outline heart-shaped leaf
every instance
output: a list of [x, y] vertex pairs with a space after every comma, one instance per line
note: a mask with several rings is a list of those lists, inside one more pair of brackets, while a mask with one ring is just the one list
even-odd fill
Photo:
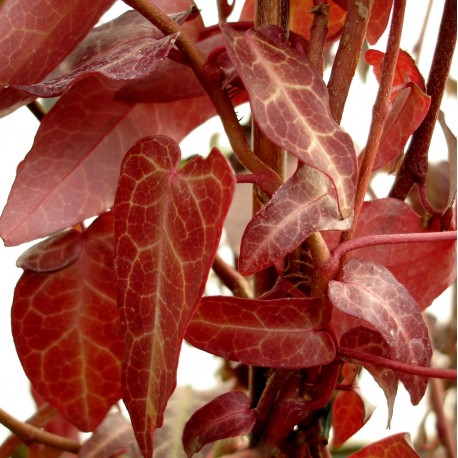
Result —
[[[110, 408], [121, 396], [121, 360], [123, 349], [123, 342], [116, 300], [113, 263], [113, 222], [111, 214], [105, 214], [97, 220], [85, 231], [80, 233], [81, 255], [73, 263], [53, 272], [43, 272], [26, 271], [17, 284], [12, 311], [12, 330], [18, 354], [25, 371], [36, 391], [81, 430], [90, 432], [100, 423]], [[57, 238], [54, 249], [61, 243], [65, 244], [65, 239]]]
[[[426, 367], [430, 364], [432, 350], [426, 325], [415, 301], [406, 290], [384, 266], [356, 259], [352, 259], [344, 266], [342, 281], [330, 281], [328, 291], [329, 297], [335, 307], [345, 313], [359, 318], [371, 324], [383, 337], [389, 346], [391, 359], [408, 364]], [[423, 396], [427, 385], [427, 378], [399, 372], [398, 376], [410, 394], [412, 404], [417, 405]]]
[[251, 219], [245, 230], [242, 240], [239, 262], [239, 269], [242, 274], [249, 275], [259, 271], [274, 263], [292, 251], [314, 232], [324, 230], [347, 230], [351, 224], [351, 217], [341, 221], [334, 190], [331, 182], [323, 173], [304, 165], [274, 193], [271, 200]]
[[[167, 104], [130, 104], [115, 100], [117, 83], [98, 76], [83, 79], [70, 89], [42, 121], [33, 146], [19, 169], [6, 206], [0, 219], [0, 234], [6, 245], [15, 245], [49, 235], [53, 232], [70, 227], [89, 217], [96, 215], [112, 207], [122, 159], [129, 148], [143, 136], [159, 133], [170, 136], [178, 143], [194, 128], [214, 114], [215, 109], [207, 96], [187, 99]], [[97, 119], [97, 129], [92, 128]]]
[[326, 299], [290, 298], [271, 300], [259, 300], [220, 296], [210, 296], [202, 299], [199, 307], [187, 329], [186, 338], [191, 344], [207, 352], [229, 359], [252, 365], [283, 368], [300, 368], [327, 364], [335, 358], [335, 346], [329, 333], [324, 330], [331, 317], [331, 307]]
[[235, 179], [228, 162], [215, 148], [206, 160], [196, 157], [179, 170], [180, 152], [178, 145], [169, 137], [159, 136], [142, 139], [127, 154], [123, 162], [115, 203], [116, 267], [119, 306], [125, 333], [126, 350], [122, 373], [124, 401], [129, 411], [138, 443], [145, 457], [151, 457], [153, 452], [153, 432], [162, 425], [164, 408], [176, 385], [176, 371], [182, 342], [186, 328], [201, 298], [209, 271], [218, 246], [224, 220], [234, 192]]
[[248, 396], [244, 393], [240, 391], [232, 391], [219, 396], [195, 412], [186, 424], [183, 433], [183, 445], [188, 457], [190, 457], [200, 450], [204, 445], [217, 440], [250, 433], [256, 421], [254, 412], [250, 410], [250, 402]]
[[236, 67], [249, 95], [254, 117], [263, 133], [273, 142], [293, 154], [302, 162], [325, 173], [331, 180], [337, 192], [337, 198], [341, 218], [347, 218], [352, 214], [356, 177], [356, 161], [353, 143], [348, 134], [343, 131], [333, 119], [329, 109], [327, 88], [318, 72], [302, 54], [282, 44], [273, 42], [251, 29], [244, 33], [238, 32], [226, 24], [221, 24], [228, 54]]

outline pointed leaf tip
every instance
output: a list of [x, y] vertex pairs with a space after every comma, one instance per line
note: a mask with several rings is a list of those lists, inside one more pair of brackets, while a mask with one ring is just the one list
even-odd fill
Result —
[[223, 224], [235, 188], [235, 179], [229, 164], [218, 150], [214, 149], [206, 159], [193, 158], [179, 171], [180, 151], [177, 143], [168, 137], [157, 136], [142, 139], [128, 152], [123, 162], [115, 203], [116, 269], [118, 292], [118, 303], [125, 332], [126, 357], [123, 364], [123, 399], [129, 411], [137, 440], [144, 455], [150, 457], [153, 451], [153, 433], [162, 423], [165, 406], [176, 385], [176, 370], [184, 333], [202, 295], [207, 277], [218, 246]]

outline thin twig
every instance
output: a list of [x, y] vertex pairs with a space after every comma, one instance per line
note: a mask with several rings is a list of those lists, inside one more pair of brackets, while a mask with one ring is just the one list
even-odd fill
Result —
[[434, 129], [436, 124], [452, 61], [456, 41], [457, 29], [457, 0], [446, 0], [445, 4], [437, 42], [427, 84], [427, 93], [431, 98], [431, 105], [423, 121], [413, 135], [408, 149], [403, 159], [401, 166], [389, 195], [394, 198], [404, 200], [415, 183], [421, 183], [425, 181], [428, 168], [428, 154]]
[[375, 355], [355, 350], [350, 348], [338, 347], [337, 350], [337, 354], [342, 358], [357, 362], [366, 362], [387, 368], [397, 371], [430, 378], [437, 378], [451, 380], [457, 380], [457, 371], [453, 369], [444, 369], [411, 365], [385, 358]]
[[345, 104], [360, 56], [364, 40], [372, 6], [373, 0], [352, 0], [349, 5], [341, 38], [332, 69], [328, 85], [331, 113], [336, 122], [340, 124]]
[[217, 253], [213, 262], [212, 268], [215, 273], [221, 281], [226, 287], [230, 289], [234, 296], [244, 298], [251, 298], [252, 296], [251, 289], [245, 277], [244, 277], [235, 269], [221, 258], [222, 257]]
[[20, 438], [24, 442], [28, 444], [34, 442], [41, 443], [64, 451], [68, 451], [73, 453], [77, 453], [81, 447], [81, 443], [58, 435], [53, 434], [21, 421], [12, 416], [2, 409], [0, 409], [0, 423], [4, 425]]
[[[205, 70], [206, 61], [196, 44], [191, 40], [178, 24], [151, 2], [147, 0], [125, 0], [126, 3], [135, 9], [166, 35], [180, 33], [175, 44], [189, 63], [197, 77], [208, 94], [220, 117], [234, 152], [241, 163], [249, 170], [254, 173], [261, 172], [273, 172], [270, 168], [257, 157], [253, 153], [245, 136], [243, 129], [238, 120], [230, 99], [227, 93], [222, 90], [221, 82], [209, 77]], [[276, 173], [272, 175], [277, 179], [269, 181], [272, 193], [281, 185], [282, 181]]]
[[354, 217], [352, 227], [349, 231], [344, 232], [342, 239], [343, 241], [351, 239], [353, 237], [371, 176], [373, 166], [381, 139], [385, 123], [389, 113], [390, 98], [399, 50], [406, 4], [406, 0], [395, 0], [394, 2], [391, 26], [381, 74], [380, 84], [373, 110], [373, 115], [368, 138], [362, 159], [357, 185], [354, 209]]
[[27, 104], [27, 107], [31, 113], [35, 116], [38, 121], [41, 122], [46, 114], [46, 110], [44, 108], [37, 100], [34, 101]]

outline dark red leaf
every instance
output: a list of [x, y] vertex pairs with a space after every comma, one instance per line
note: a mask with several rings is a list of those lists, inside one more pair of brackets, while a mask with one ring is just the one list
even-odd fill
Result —
[[36, 391], [81, 430], [92, 431], [102, 420], [110, 408], [121, 397], [121, 360], [123, 349], [123, 342], [115, 296], [113, 261], [113, 223], [111, 214], [105, 214], [80, 235], [81, 256], [70, 265], [57, 271], [49, 273], [26, 271], [16, 287], [12, 312], [12, 330], [18, 354], [25, 371]]
[[302, 54], [286, 46], [271, 42], [262, 35], [251, 29], [244, 33], [236, 31], [223, 23], [221, 27], [229, 56], [236, 67], [249, 95], [254, 117], [265, 135], [273, 142], [296, 156], [299, 160], [324, 173], [331, 179], [336, 190], [341, 218], [348, 218], [352, 212], [355, 188], [356, 172], [356, 163], [355, 152], [352, 140], [334, 121], [329, 110], [327, 89], [319, 73]]
[[[407, 288], [422, 310], [428, 307], [456, 278], [456, 241], [444, 241], [431, 243], [402, 243], [390, 245], [382, 245], [355, 250], [349, 253], [347, 257], [353, 257], [375, 262], [383, 265], [390, 270], [397, 280]], [[364, 203], [355, 234], [355, 238], [366, 235], [426, 232], [422, 225], [421, 218], [405, 203], [396, 199], [386, 198]]]
[[415, 84], [411, 83], [407, 83], [407, 85], [398, 91], [392, 104], [389, 115], [385, 123], [379, 147], [373, 169], [376, 170], [390, 163], [390, 172], [394, 171], [397, 159], [403, 154], [404, 148], [407, 141], [412, 134], [422, 122], [428, 111], [431, 99]]
[[[29, 93], [41, 97], [55, 97], [61, 95], [79, 80], [95, 73], [120, 82], [145, 78], [157, 70], [173, 46], [178, 35], [174, 34], [166, 37], [146, 19], [135, 11], [129, 11], [114, 20], [94, 29], [51, 75], [44, 81], [36, 84], [15, 86]], [[185, 15], [180, 15], [183, 20]]]
[[[188, 99], [166, 104], [128, 104], [114, 99], [117, 83], [97, 76], [85, 78], [63, 96], [42, 122], [32, 149], [26, 157], [17, 175], [6, 206], [0, 219], [0, 234], [7, 246], [15, 245], [49, 235], [56, 231], [70, 227], [89, 217], [99, 214], [112, 206], [119, 175], [120, 164], [127, 150], [139, 139], [147, 135], [160, 133], [171, 137], [178, 142], [194, 128], [214, 114], [215, 108], [207, 96]], [[92, 128], [96, 119], [97, 129]]]
[[[341, 347], [351, 348], [360, 351], [389, 359], [390, 357], [390, 349], [385, 339], [378, 332], [366, 327], [359, 326], [349, 330], [341, 337], [340, 342]], [[393, 414], [393, 408], [398, 386], [398, 377], [394, 371], [378, 365], [364, 362], [357, 362], [362, 365], [368, 370], [383, 390], [388, 403], [388, 428]]]
[[392, 458], [396, 457], [409, 458], [419, 458], [420, 455], [416, 453], [411, 444], [409, 435], [406, 433], [399, 433], [378, 441], [367, 446], [357, 452], [351, 454], [348, 458]]
[[13, 0], [5, 0], [1, 6], [0, 15], [0, 59], [2, 63], [0, 73], [0, 112], [3, 116], [24, 103], [22, 94], [5, 86], [15, 84], [30, 84], [40, 81], [63, 60], [66, 55], [79, 43], [95, 24], [103, 13], [111, 6], [114, 0], [103, 0], [95, 2], [91, 0], [71, 0], [63, 2], [59, 0], [32, 0], [27, 2], [27, 9], [23, 4]]
[[[424, 93], [426, 93], [426, 88], [423, 76], [422, 76], [417, 67], [413, 58], [405, 51], [399, 50], [398, 58], [393, 82], [392, 97], [393, 98], [399, 90], [411, 82], [417, 85], [420, 90]], [[381, 70], [385, 53], [372, 49], [366, 51], [364, 56], [365, 60], [368, 64], [373, 66], [374, 73], [378, 81], [380, 81]]]
[[379, 39], [387, 27], [393, 2], [393, 0], [374, 0], [373, 3], [369, 20], [366, 33], [366, 38], [370, 45], [374, 45]]
[[61, 233], [47, 239], [31, 247], [18, 258], [16, 265], [25, 270], [37, 272], [48, 272], [62, 269], [68, 266], [77, 260], [81, 254], [81, 231], [72, 229]]
[[185, 338], [194, 346], [210, 353], [247, 364], [259, 366], [290, 368], [299, 368], [327, 364], [335, 358], [335, 347], [330, 334], [324, 329], [331, 317], [331, 309], [326, 299], [288, 298], [273, 300], [264, 300], [244, 299], [227, 296], [211, 296], [203, 298], [198, 309], [188, 327]]
[[332, 447], [337, 448], [341, 446], [351, 437], [363, 427], [370, 418], [375, 408], [367, 403], [363, 398], [357, 389], [346, 391], [339, 391], [333, 403], [332, 412], [332, 418], [333, 438], [331, 443]]
[[186, 327], [200, 300], [211, 265], [218, 246], [224, 220], [234, 191], [235, 181], [231, 168], [221, 153], [214, 149], [206, 160], [197, 157], [189, 162], [179, 171], [180, 153], [178, 145], [168, 137], [158, 136], [142, 139], [127, 154], [123, 162], [115, 203], [116, 260], [118, 292], [118, 302], [125, 331], [126, 356], [123, 365], [123, 399], [129, 411], [138, 443], [145, 457], [153, 456], [153, 431], [162, 425], [164, 408], [175, 387], [178, 359]]
[[217, 440], [250, 433], [256, 421], [254, 412], [250, 410], [250, 401], [246, 394], [240, 391], [232, 391], [219, 396], [195, 412], [186, 424], [183, 433], [183, 445], [188, 457], [190, 457], [201, 449], [203, 445]]
[[259, 271], [274, 263], [292, 251], [310, 235], [314, 232], [324, 230], [347, 230], [351, 224], [351, 217], [341, 221], [333, 187], [331, 182], [323, 173], [304, 165], [295, 172], [293, 176], [282, 185], [267, 204], [252, 218], [245, 230], [242, 240], [239, 262], [239, 270], [244, 275], [249, 275]]
[[[410, 295], [404, 286], [400, 284], [386, 268], [380, 265], [352, 258], [344, 267], [342, 281], [330, 281], [328, 293], [334, 306], [343, 312], [368, 322], [381, 334], [389, 346], [391, 359], [412, 365], [428, 367], [431, 359], [432, 351], [427, 328], [422, 316], [415, 301]], [[427, 385], [427, 378], [399, 372], [398, 376], [410, 394], [412, 404], [417, 405], [423, 396]]]

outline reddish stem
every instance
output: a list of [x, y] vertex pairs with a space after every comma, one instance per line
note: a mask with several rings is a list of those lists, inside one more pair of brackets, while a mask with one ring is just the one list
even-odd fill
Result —
[[252, 297], [251, 289], [245, 277], [244, 277], [235, 269], [230, 265], [223, 260], [220, 255], [217, 254], [212, 264], [212, 268], [215, 273], [224, 285], [232, 291], [233, 295], [237, 297], [248, 298]]
[[367, 143], [363, 154], [357, 186], [355, 200], [353, 225], [351, 229], [343, 233], [342, 241], [351, 239], [353, 237], [366, 192], [371, 176], [374, 162], [382, 136], [384, 125], [389, 113], [390, 99], [391, 92], [398, 56], [404, 18], [406, 4], [406, 0], [395, 0], [393, 8], [392, 19], [388, 41], [382, 69], [379, 88], [373, 110], [373, 115]]
[[422, 123], [414, 133], [389, 196], [403, 201], [415, 183], [424, 183], [428, 168], [428, 153], [432, 137], [449, 74], [456, 42], [457, 28], [457, 0], [446, 0], [432, 64], [427, 83], [427, 93], [431, 98], [431, 104], [427, 114]]
[[337, 347], [337, 355], [344, 359], [354, 362], [365, 362], [391, 369], [397, 371], [430, 378], [436, 378], [452, 380], [457, 380], [457, 371], [450, 369], [443, 369], [410, 365], [371, 354], [349, 348], [341, 347]]
[[[254, 173], [261, 172], [273, 172], [270, 168], [256, 156], [252, 152], [232, 105], [230, 98], [226, 92], [221, 89], [221, 80], [214, 80], [214, 73], [211, 79], [205, 71], [206, 62], [204, 57], [193, 41], [184, 32], [180, 26], [151, 2], [148, 0], [126, 0], [125, 2], [134, 8], [166, 35], [168, 35], [179, 32], [179, 35], [175, 44], [188, 61], [197, 77], [206, 91], [213, 103], [220, 117], [234, 152], [240, 161], [246, 168]], [[273, 193], [278, 186], [282, 183], [282, 180], [277, 176], [273, 189], [269, 190]]]
[[363, 43], [365, 38], [367, 26], [372, 6], [373, 0], [352, 0], [349, 5], [345, 21], [344, 27], [328, 84], [330, 110], [333, 117], [337, 123], [340, 123], [342, 116], [345, 104], [360, 56]]
[[456, 240], [457, 236], [457, 231], [447, 231], [445, 232], [408, 233], [404, 234], [385, 234], [364, 236], [349, 240], [338, 245], [332, 252], [333, 261], [340, 259], [346, 252], [361, 248], [363, 248], [380, 245], [406, 243], [430, 242], [434, 242], [450, 240]]

